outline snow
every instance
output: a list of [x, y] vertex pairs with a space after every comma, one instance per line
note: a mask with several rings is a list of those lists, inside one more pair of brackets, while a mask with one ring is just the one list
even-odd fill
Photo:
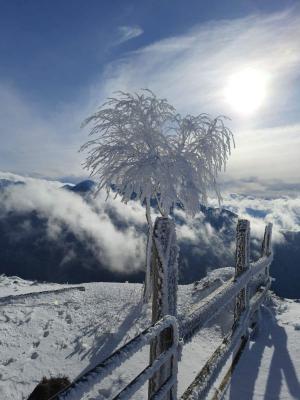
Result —
[[[15, 301], [0, 307], [0, 398], [12, 400], [26, 399], [43, 376], [66, 375], [72, 380], [93, 367], [150, 325], [150, 306], [141, 303], [142, 285], [126, 283], [84, 283], [85, 292], [78, 290], [40, 295], [27, 296], [20, 301]], [[220, 342], [222, 334], [220, 325], [205, 329], [201, 332], [201, 346], [198, 342], [200, 337], [196, 336], [195, 340], [184, 346], [182, 360], [179, 364], [179, 394], [190, 383], [213, 346]], [[108, 398], [112, 391], [119, 391], [148, 365], [150, 347], [146, 346], [121, 368], [117, 369], [114, 374], [99, 385], [94, 387], [90, 395], [102, 399]], [[17, 294], [29, 293], [34, 287], [35, 291], [65, 288], [69, 285], [36, 284], [32, 287], [32, 282], [2, 276], [0, 283], [0, 293], [6, 296]], [[199, 288], [189, 285], [179, 287], [178, 310], [179, 317], [185, 314], [198, 300], [202, 287], [199, 283]], [[144, 385], [135, 398], [142, 400], [148, 385]], [[199, 351], [203, 345], [207, 348], [198, 352], [197, 361], [194, 356], [196, 347]], [[217, 281], [221, 284], [223, 275], [221, 270]], [[208, 290], [209, 279], [206, 278], [205, 290]], [[229, 278], [227, 269], [223, 277]], [[194, 371], [189, 372], [191, 363]], [[216, 280], [215, 272], [211, 282]]]
[[[141, 303], [143, 285], [126, 283], [94, 283], [84, 284], [85, 291], [71, 289], [69, 285], [36, 284], [14, 277], [0, 277], [0, 296], [21, 295], [27, 293], [26, 297], [16, 298], [8, 304], [3, 305], [0, 298], [0, 398], [10, 400], [25, 400], [43, 376], [66, 375], [72, 380], [89, 370], [150, 325], [150, 306]], [[239, 390], [249, 387], [251, 383], [238, 384], [242, 376], [249, 376], [252, 380], [254, 399], [262, 398], [268, 382], [268, 373], [275, 348], [279, 351], [273, 364], [273, 370], [278, 376], [282, 373], [280, 384], [280, 399], [296, 399], [295, 391], [298, 387], [294, 378], [300, 375], [300, 358], [299, 349], [300, 303], [274, 298], [274, 308], [262, 311], [263, 318], [260, 331], [252, 341], [243, 355], [237, 368], [232, 387], [228, 388], [225, 399], [252, 399], [240, 394]], [[231, 304], [223, 308], [224, 312], [213, 318], [203, 327], [183, 346], [181, 359], [178, 364], [178, 398], [183, 393], [230, 330], [233, 322], [233, 308]], [[99, 384], [95, 384], [89, 391], [86, 387], [81, 399], [100, 400], [112, 398], [147, 367], [149, 358], [149, 345], [145, 346]], [[178, 316], [180, 322], [203, 299], [226, 281], [230, 280], [234, 272], [233, 267], [213, 271], [203, 280], [191, 285], [178, 286]], [[132, 398], [136, 400], [145, 400], [147, 391], [146, 382]], [[71, 290], [30, 295], [31, 291], [54, 290], [59, 288]], [[283, 361], [282, 372], [276, 371], [279, 355]], [[251, 347], [262, 349], [258, 361]], [[268, 327], [274, 337], [266, 336]], [[275, 381], [273, 394], [279, 391]], [[256, 372], [257, 376], [255, 382], [252, 378]]]
[[[34, 292], [50, 290], [60, 289], [65, 286], [59, 284], [51, 283], [45, 283], [45, 284], [35, 281], [24, 280], [16, 276], [12, 276], [8, 277], [4, 275], [0, 275], [0, 281], [1, 295], [0, 299], [3, 299], [4, 296], [18, 295], [22, 295], [26, 293], [30, 293]], [[73, 285], [67, 285], [68, 288]]]
[[258, 330], [251, 339], [243, 353], [234, 373], [231, 382], [224, 396], [224, 400], [255, 399], [300, 399], [300, 333], [297, 329], [300, 319], [300, 304], [292, 300], [282, 299], [272, 296], [272, 304], [263, 307], [261, 311], [261, 317], [259, 321]]

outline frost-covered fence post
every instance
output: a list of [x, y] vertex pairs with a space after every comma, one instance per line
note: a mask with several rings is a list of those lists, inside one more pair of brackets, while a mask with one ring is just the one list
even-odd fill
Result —
[[[264, 237], [262, 243], [261, 253], [261, 257], [269, 257], [271, 254], [271, 250], [272, 230], [272, 223], [268, 223], [265, 228]], [[269, 271], [270, 265], [267, 266], [265, 272], [266, 283], [269, 282], [270, 278]]]
[[[250, 258], [250, 221], [243, 219], [238, 220], [236, 238], [236, 246], [235, 269], [235, 278], [239, 277], [245, 270], [249, 268]], [[244, 287], [239, 293], [236, 297], [235, 309], [234, 314], [234, 326], [242, 313], [248, 305], [248, 298], [247, 287]]]
[[263, 257], [267, 257], [271, 255], [271, 248], [272, 230], [272, 223], [268, 223], [265, 228], [264, 237], [262, 242], [261, 255]]
[[[178, 248], [176, 241], [175, 222], [166, 217], [158, 217], [155, 222], [153, 234], [153, 248], [151, 264], [151, 268], [153, 275], [153, 292], [152, 315], [152, 323], [157, 322], [166, 315], [177, 316], [177, 289], [178, 273], [177, 266]], [[177, 373], [177, 358], [173, 356], [170, 361], [166, 362], [154, 376], [149, 381], [148, 399], [151, 399], [154, 395], [170, 377]], [[152, 364], [157, 357], [171, 346], [173, 342], [173, 332], [171, 328], [167, 328], [156, 338], [151, 342], [150, 351], [150, 364]], [[176, 400], [177, 396], [176, 391], [176, 385], [175, 384], [164, 400]]]

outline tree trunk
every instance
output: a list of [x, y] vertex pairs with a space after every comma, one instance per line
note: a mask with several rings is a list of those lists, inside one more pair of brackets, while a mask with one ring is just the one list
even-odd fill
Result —
[[[177, 266], [178, 248], [176, 244], [176, 240], [175, 225], [173, 221], [167, 218], [157, 218], [155, 223], [153, 237], [153, 248], [151, 262], [151, 268], [153, 272], [153, 292], [152, 315], [152, 323], [156, 322], [166, 315], [177, 316], [177, 292], [178, 270]], [[162, 366], [161, 368], [149, 381], [148, 399], [151, 399], [153, 396], [161, 387], [177, 368], [177, 359], [171, 359]], [[163, 331], [159, 337], [152, 341], [150, 348], [150, 365], [164, 351], [168, 349], [173, 343], [172, 330], [168, 328]], [[176, 400], [176, 388], [175, 386], [165, 398], [165, 400]]]
[[153, 240], [153, 226], [151, 216], [150, 202], [147, 198], [146, 203], [146, 217], [148, 225], [148, 234], [146, 250], [146, 266], [145, 277], [144, 290], [143, 297], [144, 303], [146, 303], [150, 300], [152, 292], [152, 284], [153, 278], [152, 274], [151, 261], [152, 248]]

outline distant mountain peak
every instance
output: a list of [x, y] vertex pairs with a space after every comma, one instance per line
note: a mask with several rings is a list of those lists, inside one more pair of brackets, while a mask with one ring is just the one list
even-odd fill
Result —
[[4, 189], [10, 186], [17, 185], [24, 185], [25, 183], [26, 182], [18, 181], [14, 181], [6, 179], [0, 179], [0, 190], [3, 189]]
[[90, 180], [84, 180], [73, 186], [69, 185], [64, 185], [63, 188], [77, 193], [85, 193], [93, 191], [96, 185], [96, 184], [94, 181]]

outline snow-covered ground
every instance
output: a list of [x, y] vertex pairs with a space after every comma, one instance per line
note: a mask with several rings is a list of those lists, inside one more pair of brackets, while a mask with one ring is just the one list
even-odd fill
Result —
[[[37, 284], [14, 277], [1, 276], [0, 282], [0, 400], [25, 400], [43, 376], [66, 375], [72, 380], [102, 360], [114, 350], [136, 335], [150, 324], [150, 309], [140, 303], [142, 286], [138, 284], [120, 283], [93, 283], [83, 284], [85, 291], [80, 290], [76, 287], [70, 290], [70, 285]], [[275, 299], [274, 311], [283, 331], [274, 328], [273, 337], [269, 340], [264, 339], [266, 328], [264, 324], [258, 336], [258, 351], [262, 352], [261, 348], [267, 340], [267, 346], [264, 350], [256, 388], [258, 393], [264, 393], [263, 386], [267, 380], [267, 353], [271, 357], [275, 350], [286, 345], [281, 342], [286, 334], [291, 364], [285, 356], [282, 369], [286, 383], [287, 392], [295, 376], [300, 375], [300, 355], [298, 346], [300, 334], [300, 303]], [[233, 314], [229, 311], [212, 321], [195, 336], [192, 341], [184, 345], [182, 359], [179, 365], [179, 382], [178, 395], [182, 394], [214, 350], [220, 343], [224, 334], [230, 329]], [[148, 364], [150, 349], [146, 347], [99, 385], [95, 385], [90, 392], [84, 394], [82, 399], [108, 399], [117, 392]], [[233, 275], [233, 269], [229, 268], [214, 271], [197, 285], [179, 286], [179, 317], [183, 318], [192, 306]], [[228, 399], [252, 399], [251, 394], [233, 396], [241, 385], [232, 385], [226, 395]], [[145, 400], [147, 389], [145, 385], [134, 397], [135, 400]], [[241, 370], [247, 367], [246, 355], [244, 355], [240, 365]], [[265, 316], [262, 323], [271, 327], [269, 320]], [[273, 369], [277, 368], [280, 361], [277, 356]], [[245, 376], [257, 373], [246, 371]], [[269, 398], [262, 395], [253, 399]], [[66, 291], [53, 292], [67, 287]], [[276, 326], [275, 320], [270, 317], [270, 321]], [[51, 291], [48, 293], [36, 293], [41, 291]], [[290, 394], [288, 398], [299, 398]], [[268, 317], [271, 312], [263, 311]], [[251, 353], [252, 346], [246, 353]], [[260, 377], [263, 372], [266, 378]], [[289, 369], [292, 364], [294, 369]]]
[[224, 400], [242, 400], [260, 399], [271, 400], [300, 399], [300, 304], [292, 300], [282, 299], [272, 296], [272, 304], [262, 307], [259, 326], [258, 330], [244, 351], [234, 373], [230, 384], [224, 397]]

